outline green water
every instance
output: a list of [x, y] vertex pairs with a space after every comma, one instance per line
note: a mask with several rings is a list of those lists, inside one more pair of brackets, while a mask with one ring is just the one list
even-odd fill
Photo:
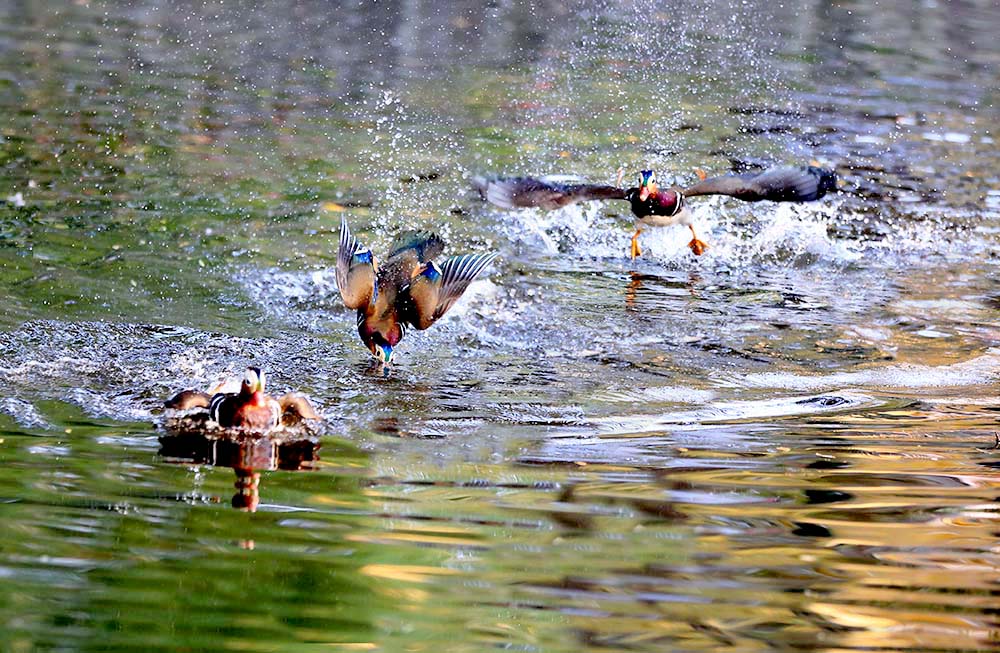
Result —
[[[285, 4], [100, 2], [0, 3], [0, 509], [0, 651], [156, 650], [327, 651], [987, 650], [997, 646], [999, 453], [993, 447], [1000, 348], [1000, 180], [997, 151], [1000, 10], [991, 2], [678, 2]], [[610, 183], [617, 169], [656, 168], [664, 183], [688, 183], [697, 168], [722, 173], [735, 164], [812, 162], [838, 169], [843, 192], [805, 206], [691, 200], [708, 254], [694, 258], [682, 227], [646, 230], [637, 262], [626, 257], [632, 223], [626, 206], [611, 203], [550, 212], [505, 212], [484, 204], [468, 190], [471, 174], [568, 173]], [[500, 257], [440, 324], [404, 339], [390, 375], [372, 368], [337, 291], [332, 268], [341, 217], [379, 254], [403, 228], [435, 228], [453, 253], [499, 251]], [[299, 390], [312, 398], [327, 424], [320, 440], [238, 469], [217, 444], [186, 456], [161, 439], [161, 400], [182, 388], [205, 388], [252, 363], [267, 369], [274, 391]]]

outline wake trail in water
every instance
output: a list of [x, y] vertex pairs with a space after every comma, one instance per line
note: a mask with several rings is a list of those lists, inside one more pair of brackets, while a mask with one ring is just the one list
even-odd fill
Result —
[[659, 415], [617, 415], [590, 420], [589, 425], [595, 429], [592, 436], [598, 438], [610, 435], [629, 435], [667, 431], [693, 431], [711, 428], [721, 424], [732, 424], [751, 421], [767, 421], [789, 417], [810, 415], [878, 405], [879, 401], [864, 393], [852, 390], [839, 390], [830, 394], [803, 396], [781, 397], [760, 400], [711, 402], [706, 406], [694, 410], [670, 412]]
[[886, 389], [956, 387], [994, 383], [1000, 376], [1000, 350], [991, 350], [986, 353], [966, 361], [949, 365], [937, 366], [914, 364], [887, 365], [854, 371], [839, 372], [823, 375], [809, 375], [786, 372], [753, 372], [730, 377], [723, 377], [721, 384], [746, 388], [767, 388], [811, 391], [839, 387], [858, 387]]

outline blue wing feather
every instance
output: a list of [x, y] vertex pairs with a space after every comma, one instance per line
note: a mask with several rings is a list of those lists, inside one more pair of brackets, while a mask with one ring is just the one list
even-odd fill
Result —
[[370, 249], [361, 244], [351, 232], [344, 217], [342, 217], [340, 237], [337, 257], [336, 276], [341, 295], [347, 308], [358, 308], [375, 301], [378, 291], [374, 257]]

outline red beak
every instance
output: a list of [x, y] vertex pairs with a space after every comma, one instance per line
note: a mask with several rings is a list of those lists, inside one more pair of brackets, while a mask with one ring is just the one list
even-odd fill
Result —
[[650, 193], [648, 186], [641, 186], [639, 196], [640, 201], [645, 201], [649, 197]]

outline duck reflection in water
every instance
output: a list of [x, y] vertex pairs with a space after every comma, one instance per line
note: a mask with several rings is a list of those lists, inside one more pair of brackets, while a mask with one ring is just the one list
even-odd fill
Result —
[[243, 436], [222, 437], [188, 432], [161, 436], [159, 455], [169, 462], [187, 465], [193, 464], [232, 468], [236, 472], [235, 493], [232, 498], [232, 507], [254, 513], [260, 504], [259, 487], [262, 471], [284, 470], [289, 471], [300, 471], [313, 469], [319, 460], [320, 441], [309, 437], [292, 438], [277, 436], [247, 437]]
[[[640, 304], [639, 299], [640, 292], [646, 287], [646, 282], [664, 285], [681, 285], [676, 282], [670, 282], [658, 276], [630, 271], [629, 280], [624, 291], [626, 312], [641, 312], [645, 310]], [[696, 271], [692, 270], [687, 272], [688, 280], [685, 285], [692, 297], [699, 298], [696, 287], [702, 280], [701, 275]]]

